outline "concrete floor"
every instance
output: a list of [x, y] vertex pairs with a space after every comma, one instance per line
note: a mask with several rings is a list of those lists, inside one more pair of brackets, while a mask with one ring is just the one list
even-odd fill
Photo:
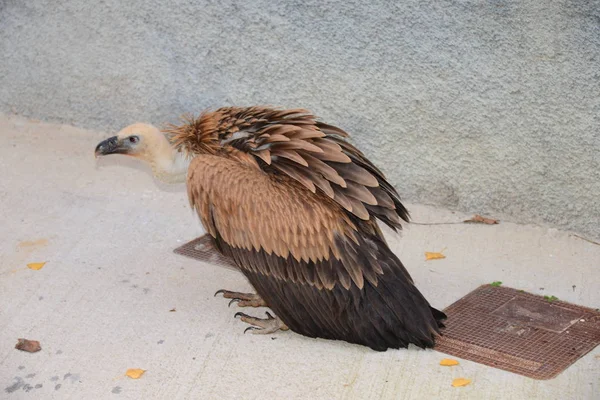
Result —
[[[467, 361], [451, 368], [438, 366], [444, 354], [413, 349], [380, 353], [346, 343], [311, 339], [288, 332], [267, 336], [242, 335], [245, 325], [232, 317], [237, 307], [228, 308], [226, 299], [212, 297], [216, 289], [250, 290], [243, 276], [235, 271], [204, 264], [173, 254], [172, 249], [203, 233], [189, 208], [183, 186], [172, 187], [158, 186], [145, 168], [120, 156], [96, 161], [93, 156], [94, 145], [108, 134], [83, 131], [72, 127], [28, 121], [14, 117], [0, 117], [0, 209], [3, 213], [0, 234], [0, 399], [252, 399], [256, 398], [349, 399], [585, 399], [600, 398], [600, 347], [594, 350], [554, 380], [537, 381]], [[467, 225], [411, 225], [400, 237], [390, 238], [393, 249], [405, 263], [421, 290], [435, 307], [443, 308], [482, 284], [500, 280], [506, 285], [592, 307], [600, 306], [600, 247], [562, 231], [504, 222], [495, 226]], [[424, 206], [410, 205], [415, 222], [461, 221], [466, 216]], [[13, 349], [18, 337], [40, 340], [43, 350], [33, 355]], [[444, 250], [447, 259], [425, 262], [423, 252]], [[148, 370], [138, 381], [123, 376], [129, 367]], [[472, 378], [470, 387], [451, 388], [453, 377]], [[26, 263], [48, 261], [41, 271], [28, 270]], [[264, 310], [249, 310], [259, 316]]]

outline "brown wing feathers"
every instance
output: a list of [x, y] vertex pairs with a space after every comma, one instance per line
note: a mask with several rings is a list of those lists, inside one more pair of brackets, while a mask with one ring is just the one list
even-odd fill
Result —
[[[410, 343], [429, 348], [445, 314], [432, 308], [417, 289], [399, 259], [389, 250], [374, 219], [379, 219], [394, 229], [400, 228], [400, 218], [408, 221], [408, 215], [396, 192], [383, 175], [360, 151], [343, 139], [347, 134], [338, 128], [318, 122], [305, 110], [276, 110], [256, 107], [221, 109], [191, 121], [184, 127], [172, 128], [173, 142], [198, 156], [192, 161], [188, 174], [188, 193], [190, 201], [219, 250], [234, 261], [273, 310], [292, 330], [308, 336], [344, 340], [378, 349], [405, 347]], [[203, 126], [208, 130], [193, 132], [195, 128]]]
[[[216, 240], [224, 254], [232, 258], [242, 269], [252, 285], [272, 309], [293, 331], [307, 336], [343, 340], [368, 346], [376, 350], [405, 347], [412, 343], [420, 347], [433, 347], [434, 337], [445, 315], [432, 308], [413, 284], [401, 263], [378, 238], [361, 238], [358, 245], [340, 238], [344, 255], [341, 260], [332, 257], [318, 262], [298, 260], [291, 256], [285, 258], [267, 254], [264, 250], [246, 250], [233, 247], [217, 235]], [[325, 289], [317, 285], [310, 285], [302, 282], [319, 280], [324, 282], [335, 281], [342, 283]], [[366, 270], [364, 285], [360, 287], [351, 283], [356, 279], [361, 280]], [[276, 278], [272, 275], [276, 271], [288, 271], [289, 275]], [[376, 275], [381, 276], [377, 284], [373, 284]]]
[[[188, 178], [188, 194], [191, 204], [196, 210], [209, 234], [215, 237], [219, 236], [226, 243], [235, 248], [258, 251], [263, 250], [266, 254], [286, 259], [290, 257], [303, 262], [325, 262], [332, 258], [341, 259], [340, 248], [335, 242], [337, 237], [341, 236], [352, 242], [357, 242], [356, 226], [343, 211], [332, 206], [333, 202], [323, 195], [313, 195], [294, 181], [276, 182], [272, 176], [258, 172], [233, 160], [210, 155], [201, 155], [192, 161]], [[260, 271], [276, 278], [320, 287], [331, 288], [336, 284], [336, 279], [328, 279], [339, 273], [334, 271], [328, 274], [325, 266], [323, 277], [318, 270], [315, 280], [305, 278], [314, 276], [306, 271], [297, 271], [293, 268], [271, 269], [267, 262]], [[359, 287], [363, 287], [358, 264], [339, 264]], [[367, 264], [361, 268], [370, 268]], [[351, 285], [347, 281], [346, 288]]]
[[[387, 182], [383, 174], [356, 148], [343, 139], [348, 136], [346, 132], [336, 127], [316, 121], [308, 111], [302, 109], [286, 110], [252, 107], [250, 108], [225, 108], [212, 113], [212, 119], [217, 121], [213, 128], [205, 113], [196, 121], [190, 121], [184, 135], [175, 136], [188, 139], [193, 128], [205, 126], [209, 128], [209, 135], [198, 135], [191, 140], [202, 144], [208, 140], [216, 146], [230, 146], [243, 152], [252, 155], [263, 164], [263, 168], [269, 167], [296, 180], [312, 192], [321, 191], [349, 212], [361, 219], [368, 220], [373, 216], [380, 219], [394, 229], [401, 229], [400, 218], [408, 221], [408, 214], [400, 202], [398, 194]], [[177, 132], [176, 128], [169, 132]], [[186, 140], [178, 140], [178, 144]]]

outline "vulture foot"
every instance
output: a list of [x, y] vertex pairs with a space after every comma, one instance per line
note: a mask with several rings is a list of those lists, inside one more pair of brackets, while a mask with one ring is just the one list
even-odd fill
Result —
[[224, 298], [232, 299], [229, 303], [230, 307], [235, 301], [239, 307], [267, 307], [267, 305], [263, 299], [257, 294], [247, 293], [234, 292], [225, 290], [220, 290], [215, 293], [215, 295], [222, 293]]
[[280, 330], [284, 331], [289, 329], [278, 317], [274, 317], [268, 312], [266, 312], [267, 318], [263, 319], [249, 316], [241, 312], [237, 312], [234, 317], [240, 316], [242, 321], [252, 325], [244, 330], [244, 333], [249, 332], [253, 334], [270, 334]]

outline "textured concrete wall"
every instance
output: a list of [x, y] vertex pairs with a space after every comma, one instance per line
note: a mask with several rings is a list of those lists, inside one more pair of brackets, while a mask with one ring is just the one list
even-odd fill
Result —
[[110, 131], [136, 120], [155, 122], [172, 121], [181, 113], [228, 104], [245, 105], [259, 103], [310, 108], [323, 118], [352, 132], [355, 142], [381, 166], [406, 199], [531, 222], [542, 222], [600, 238], [600, 1], [445, 1], [433, 0], [403, 1], [212, 1], [186, 0], [172, 1], [0, 0], [0, 111]]

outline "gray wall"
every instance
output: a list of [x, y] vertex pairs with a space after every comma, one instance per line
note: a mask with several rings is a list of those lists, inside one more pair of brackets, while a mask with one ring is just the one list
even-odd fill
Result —
[[433, 0], [403, 1], [216, 1], [182, 0], [176, 1], [0, 0], [0, 111], [98, 129], [113, 130], [137, 120], [159, 123], [174, 120], [179, 114], [224, 105], [270, 104], [309, 108], [323, 118], [352, 132], [355, 142], [381, 166], [406, 199], [526, 222], [537, 222], [574, 230], [600, 239], [600, 1], [449, 1]]

